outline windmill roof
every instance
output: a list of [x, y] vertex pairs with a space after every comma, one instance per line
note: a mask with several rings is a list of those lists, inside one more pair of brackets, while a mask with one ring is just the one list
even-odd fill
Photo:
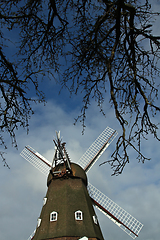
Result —
[[[88, 182], [86, 173], [85, 172], [78, 164], [72, 163], [71, 164], [72, 175], [70, 175], [70, 178], [81, 178], [85, 185], [87, 186]], [[65, 167], [64, 164], [60, 164], [55, 168], [53, 168], [52, 172], [56, 171], [54, 170], [58, 171], [62, 171]], [[53, 179], [54, 181], [53, 175], [50, 173], [48, 176], [47, 182], [47, 186], [49, 186], [50, 183]]]

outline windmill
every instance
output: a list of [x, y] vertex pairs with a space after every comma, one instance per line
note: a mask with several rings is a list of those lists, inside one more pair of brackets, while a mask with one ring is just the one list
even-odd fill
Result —
[[47, 182], [48, 190], [45, 198], [40, 217], [38, 220], [37, 226], [35, 230], [28, 240], [55, 239], [98, 239], [103, 240], [103, 238], [97, 218], [92, 205], [96, 207], [118, 226], [134, 239], [137, 237], [143, 226], [144, 225], [119, 206], [109, 198], [88, 182], [86, 174], [91, 168], [117, 135], [117, 132], [112, 129], [107, 127], [92, 144], [79, 160], [78, 164], [72, 163], [70, 159], [65, 147], [65, 143], [60, 138], [60, 132], [56, 134], [58, 139], [54, 140], [55, 146], [55, 150], [52, 164], [39, 153], [29, 146], [26, 146], [23, 150], [20, 155], [48, 177]]

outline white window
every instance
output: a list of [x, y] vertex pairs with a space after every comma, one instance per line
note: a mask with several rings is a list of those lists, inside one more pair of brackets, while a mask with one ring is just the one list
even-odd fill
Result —
[[93, 218], [94, 223], [97, 224], [98, 224], [98, 221], [97, 216], [94, 215]]
[[50, 214], [50, 221], [57, 221], [58, 213], [54, 211], [51, 213]]
[[80, 240], [88, 240], [88, 237], [85, 237], [85, 236], [79, 239]]
[[43, 206], [46, 204], [47, 200], [47, 198], [45, 196], [43, 199]]
[[79, 210], [75, 212], [75, 219], [78, 220], [83, 220], [83, 215], [82, 211]]
[[37, 229], [39, 227], [41, 223], [41, 219], [39, 217], [37, 220]]

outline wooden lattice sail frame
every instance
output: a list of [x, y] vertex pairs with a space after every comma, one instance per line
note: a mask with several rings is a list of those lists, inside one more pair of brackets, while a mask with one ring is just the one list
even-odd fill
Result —
[[[93, 204], [111, 220], [131, 237], [134, 239], [137, 237], [143, 226], [139, 221], [126, 211], [101, 192], [99, 190], [89, 183], [88, 186], [88, 190], [90, 194]], [[114, 139], [117, 135], [116, 131], [108, 127], [99, 135], [99, 136], [88, 149], [79, 160], [78, 163], [84, 170], [87, 173], [93, 165], [98, 159]], [[45, 175], [47, 176], [50, 170], [54, 167], [51, 163], [35, 150], [29, 146], [28, 146], [23, 149], [20, 155], [24, 158]], [[60, 145], [60, 134], [57, 134], [57, 141]], [[58, 150], [56, 146], [55, 152], [54, 159]], [[66, 154], [66, 150], [64, 148], [64, 155]], [[31, 235], [29, 239], [32, 239], [32, 235]], [[62, 149], [63, 146], [59, 145]]]

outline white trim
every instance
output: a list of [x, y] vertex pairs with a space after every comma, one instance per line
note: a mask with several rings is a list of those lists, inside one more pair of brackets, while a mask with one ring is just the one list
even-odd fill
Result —
[[85, 236], [79, 239], [80, 240], [88, 240], [88, 237], [85, 237]]
[[45, 196], [43, 199], [43, 206], [46, 204], [47, 200], [47, 198]]
[[58, 213], [54, 211], [50, 213], [50, 221], [57, 221], [58, 215]]
[[83, 214], [81, 210], [79, 210], [75, 212], [75, 220], [83, 220]]
[[37, 229], [39, 227], [41, 223], [41, 219], [39, 217], [37, 220]]
[[98, 220], [96, 215], [94, 215], [93, 218], [94, 223], [97, 224], [98, 224]]

